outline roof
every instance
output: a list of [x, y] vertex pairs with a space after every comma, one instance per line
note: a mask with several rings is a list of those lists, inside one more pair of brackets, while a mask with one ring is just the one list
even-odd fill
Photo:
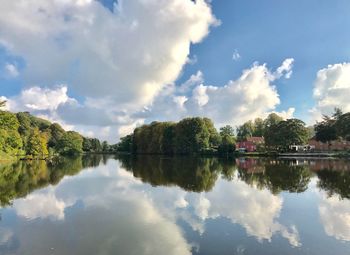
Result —
[[257, 143], [264, 143], [264, 137], [248, 137], [246, 140], [250, 142]]

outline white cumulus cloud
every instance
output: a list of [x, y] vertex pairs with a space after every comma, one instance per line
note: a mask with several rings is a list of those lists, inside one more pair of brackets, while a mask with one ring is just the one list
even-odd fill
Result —
[[0, 42], [10, 53], [22, 57], [26, 64], [26, 68], [22, 71], [27, 84], [43, 84], [50, 85], [62, 80], [69, 81], [69, 86], [82, 96], [97, 98], [111, 98], [121, 106], [128, 108], [138, 107], [150, 103], [161, 88], [166, 84], [174, 81], [181, 72], [183, 65], [187, 62], [191, 43], [199, 43], [208, 33], [209, 27], [217, 23], [209, 5], [203, 0], [168, 0], [148, 1], [138, 0], [118, 1], [112, 12], [97, 1], [88, 0], [21, 0], [15, 1], [7, 0], [2, 3], [0, 11]]
[[[205, 85], [203, 74], [200, 72], [190, 77], [190, 79], [180, 86], [171, 85], [162, 90], [162, 91], [150, 108], [144, 110], [136, 116], [141, 117], [149, 121], [154, 118], [176, 120], [188, 116], [205, 116], [211, 118], [218, 126], [226, 124], [237, 125], [254, 118], [259, 117], [263, 117], [275, 110], [280, 101], [278, 91], [272, 82], [291, 72], [293, 60], [287, 58], [275, 72], [270, 71], [265, 64], [260, 65], [256, 63], [248, 69], [244, 70], [238, 79], [230, 81], [225, 86], [209, 85]], [[295, 108], [291, 108], [280, 113], [286, 118], [291, 117], [294, 112]]]
[[313, 96], [316, 102], [315, 107], [311, 111], [314, 119], [319, 120], [322, 116], [323, 113], [328, 115], [332, 113], [335, 107], [342, 109], [345, 113], [350, 111], [350, 103], [349, 99], [350, 91], [350, 63], [338, 63], [340, 64], [329, 65], [325, 68], [318, 71], [314, 85]]

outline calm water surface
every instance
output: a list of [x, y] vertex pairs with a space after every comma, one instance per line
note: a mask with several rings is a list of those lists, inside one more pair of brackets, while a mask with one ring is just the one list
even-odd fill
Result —
[[56, 255], [119, 254], [181, 255], [188, 254], [329, 254], [350, 254], [350, 162], [343, 160], [303, 160], [242, 159], [143, 157], [94, 157], [63, 159], [53, 165], [42, 162], [18, 162], [14, 164], [0, 165], [0, 254], [40, 255], [52, 254]]

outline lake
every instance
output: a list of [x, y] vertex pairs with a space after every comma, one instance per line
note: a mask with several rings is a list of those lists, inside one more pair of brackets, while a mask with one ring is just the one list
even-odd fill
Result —
[[182, 255], [187, 254], [317, 254], [350, 255], [350, 160], [314, 159], [220, 158], [171, 157], [151, 156], [105, 156], [97, 155], [71, 159], [63, 158], [53, 164], [40, 161], [0, 164], [0, 254], [41, 255], [51, 254], [55, 255], [118, 254]]

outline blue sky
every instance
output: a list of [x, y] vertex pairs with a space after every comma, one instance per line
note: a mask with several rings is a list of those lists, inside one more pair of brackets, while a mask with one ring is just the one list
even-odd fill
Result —
[[238, 125], [247, 120], [265, 116], [271, 112], [277, 112], [286, 117], [296, 117], [311, 123], [319, 118], [322, 113], [329, 114], [335, 106], [350, 112], [350, 104], [347, 99], [350, 89], [350, 2], [346, 0], [327, 1], [323, 0], [213, 0], [209, 3], [202, 0], [168, 0], [132, 0], [115, 2], [111, 0], [26, 0], [13, 1], [5, 0], [0, 5], [0, 96], [8, 100], [8, 109], [14, 111], [27, 111], [60, 123], [67, 128], [77, 130], [87, 135], [113, 140], [129, 132], [136, 126], [156, 120], [176, 120], [188, 116], [209, 116], [219, 126], [225, 124]]
[[[291, 79], [276, 82], [282, 103], [278, 106], [278, 110], [294, 107], [296, 108], [296, 116], [300, 118], [307, 118], [308, 111], [315, 103], [312, 97], [313, 84], [315, 80], [317, 71], [330, 64], [348, 62], [350, 58], [350, 1], [344, 0], [337, 1], [315, 0], [269, 0], [265, 1], [257, 0], [240, 0], [226, 1], [214, 0], [212, 3], [213, 11], [217, 18], [221, 20], [222, 24], [212, 30], [209, 36], [200, 44], [193, 46], [191, 54], [197, 56], [198, 62], [194, 65], [187, 65], [183, 75], [180, 79], [181, 82], [198, 69], [203, 71], [206, 81], [210, 84], [225, 84], [228, 80], [237, 78], [241, 74], [242, 70], [249, 67], [254, 62], [266, 63], [272, 68], [279, 66], [282, 60], [288, 57], [294, 58], [295, 62]], [[236, 49], [242, 57], [237, 61], [232, 61], [232, 55]]]

